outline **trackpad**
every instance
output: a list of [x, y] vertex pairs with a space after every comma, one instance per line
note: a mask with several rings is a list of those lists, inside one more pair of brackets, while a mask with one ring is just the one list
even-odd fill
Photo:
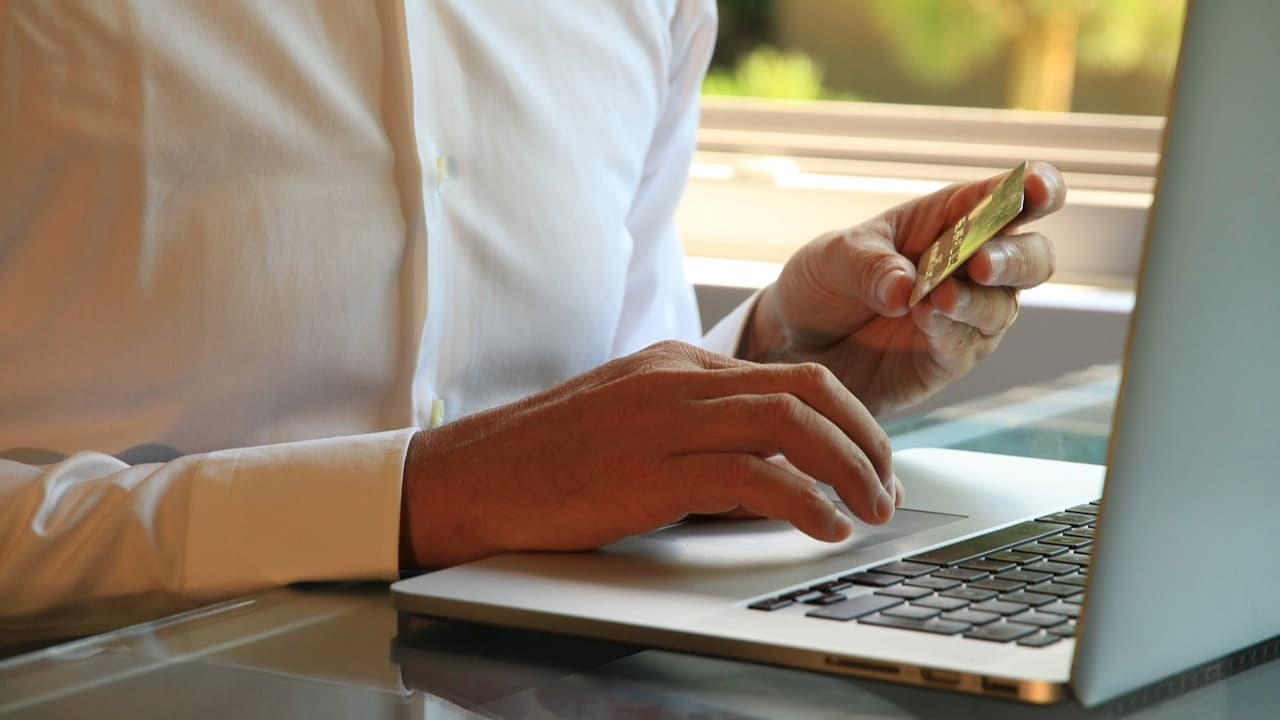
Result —
[[[783, 522], [764, 519], [729, 519], [707, 518], [691, 519], [621, 544], [634, 552], [642, 545], [646, 554], [656, 560], [705, 567], [775, 564], [787, 564], [824, 558], [892, 541], [963, 519], [964, 516], [900, 508], [889, 524], [881, 526], [868, 525], [854, 518], [854, 531], [849, 539], [838, 543], [828, 543], [813, 539]], [[842, 504], [836, 503], [844, 512], [849, 513]]]

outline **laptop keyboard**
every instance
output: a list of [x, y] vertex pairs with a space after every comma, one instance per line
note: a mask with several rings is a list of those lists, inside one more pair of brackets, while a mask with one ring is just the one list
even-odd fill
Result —
[[817, 619], [873, 625], [1043, 648], [1074, 635], [1092, 550], [1094, 527], [1099, 504], [1095, 501], [890, 563], [754, 602], [748, 608], [768, 612], [799, 604], [813, 606], [805, 615]]

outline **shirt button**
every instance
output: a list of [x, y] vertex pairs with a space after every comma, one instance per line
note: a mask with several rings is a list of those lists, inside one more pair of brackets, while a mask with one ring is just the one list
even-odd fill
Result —
[[444, 424], [445, 418], [445, 405], [442, 399], [437, 398], [432, 401], [431, 409], [430, 422], [430, 428], [436, 428]]
[[436, 182], [437, 186], [443, 186], [449, 180], [450, 174], [450, 162], [448, 156], [444, 155], [437, 155], [435, 158]]

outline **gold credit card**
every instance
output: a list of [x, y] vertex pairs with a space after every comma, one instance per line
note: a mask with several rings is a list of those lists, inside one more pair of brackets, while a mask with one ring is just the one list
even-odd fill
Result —
[[919, 261], [917, 280], [909, 301], [910, 306], [915, 305], [961, 266], [986, 242], [1021, 213], [1024, 202], [1024, 178], [1028, 163], [1024, 161], [1011, 172], [990, 195], [986, 196], [976, 207], [947, 230], [924, 252]]

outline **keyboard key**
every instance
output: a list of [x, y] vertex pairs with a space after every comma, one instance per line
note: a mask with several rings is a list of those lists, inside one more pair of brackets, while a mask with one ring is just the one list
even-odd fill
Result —
[[804, 590], [806, 591], [793, 592], [783, 596], [793, 600], [798, 603], [805, 603], [818, 598], [824, 595], [822, 592], [809, 590]]
[[777, 597], [758, 601], [747, 606], [751, 609], [766, 611], [772, 611], [795, 604], [793, 600], [787, 598]]
[[900, 599], [869, 594], [865, 594], [847, 599], [841, 602], [830, 605], [808, 612], [806, 616], [839, 621], [848, 621], [903, 603]]
[[942, 596], [961, 599], [972, 602], [977, 602], [987, 600], [996, 597], [997, 593], [995, 591], [969, 587], [961, 587], [945, 591], [939, 594]]
[[1048, 633], [1040, 633], [1025, 637], [1017, 641], [1017, 645], [1028, 647], [1044, 647], [1060, 641], [1063, 637]]
[[1090, 564], [1091, 557], [1089, 555], [1074, 552], [1054, 557], [1052, 562], [1070, 564], [1083, 567]]
[[955, 635], [970, 629], [971, 625], [964, 623], [936, 618], [925, 620], [915, 620], [884, 615], [884, 613], [863, 617], [858, 622], [872, 625], [921, 631], [947, 635]]
[[1059, 601], [1053, 603], [1041, 606], [1037, 608], [1037, 612], [1054, 614], [1073, 619], [1078, 617], [1080, 612], [1080, 605]]
[[874, 572], [864, 572], [857, 574], [842, 576], [840, 580], [846, 580], [852, 583], [868, 586], [877, 587], [886, 587], [899, 583], [903, 581], [903, 577], [896, 575]]
[[1067, 552], [1069, 549], [1059, 546], [1046, 544], [1041, 542], [1034, 542], [1016, 546], [1013, 550], [1017, 552], [1022, 552], [1044, 556], [1051, 556]]
[[996, 613], [978, 611], [969, 609], [944, 613], [942, 617], [946, 619], [978, 625], [982, 625], [999, 620], [1002, 616]]
[[1061, 525], [1039, 522], [1025, 522], [933, 550], [908, 558], [909, 560], [940, 565], [955, 565], [1000, 549], [1048, 535], [1066, 529]]
[[899, 585], [877, 590], [875, 594], [883, 596], [894, 597], [910, 600], [914, 600], [926, 596], [931, 595], [932, 591], [926, 588], [914, 587], [903, 585]]
[[853, 586], [851, 582], [840, 580], [833, 580], [812, 586], [808, 589], [828, 593], [832, 593], [847, 589]]
[[1009, 615], [1025, 611], [1027, 609], [1027, 605], [999, 600], [989, 600], [971, 605], [970, 609], [985, 612], [996, 613], [1002, 615]]
[[901, 605], [882, 611], [882, 615], [915, 620], [924, 620], [935, 617], [941, 614], [941, 611], [935, 608], [912, 605]]
[[1075, 637], [1077, 626], [1077, 621], [1073, 619], [1059, 625], [1048, 629], [1047, 632], [1064, 637]]
[[1001, 595], [1000, 600], [1007, 602], [1018, 603], [1031, 606], [1038, 606], [1047, 604], [1056, 601], [1055, 596], [1035, 592], [1034, 586], [1030, 591], [1020, 591]]
[[1051, 627], [1065, 622], [1066, 618], [1059, 615], [1043, 613], [1033, 610], [1029, 610], [1025, 612], [1008, 617], [1008, 621], [1032, 625], [1043, 628]]
[[1014, 623], [1006, 621], [992, 623], [975, 628], [963, 635], [967, 638], [978, 639], [996, 642], [1010, 642], [1035, 633], [1040, 630], [1035, 626]]
[[1023, 569], [1023, 570], [1008, 571], [995, 575], [996, 579], [1022, 582], [1030, 585], [1051, 579], [1053, 575], [1049, 573], [1034, 572]]
[[1062, 576], [1055, 578], [1054, 582], [1082, 587], [1086, 586], [1087, 580], [1087, 575], [1079, 573], [1067, 576]]
[[961, 581], [931, 576], [923, 576], [925, 577], [914, 578], [906, 580], [904, 584], [910, 586], [922, 587], [931, 589], [935, 591], [940, 591], [950, 589], [960, 585]]
[[911, 578], [922, 576], [937, 569], [936, 565], [930, 564], [925, 564], [920, 562], [896, 561], [874, 568], [874, 571], [887, 574], [898, 575]]
[[1074, 526], [1081, 526], [1094, 521], [1095, 517], [1089, 514], [1066, 512], [1059, 512], [1036, 519], [1043, 522]]
[[1067, 512], [1097, 516], [1098, 511], [1098, 505], [1094, 503], [1090, 503], [1068, 508]]
[[946, 611], [954, 611], [968, 606], [969, 601], [960, 598], [948, 597], [940, 595], [936, 595], [918, 599], [912, 602], [913, 605], [935, 608]]
[[1023, 588], [1027, 583], [1018, 581], [990, 578], [982, 580], [974, 581], [966, 585], [970, 588], [975, 588], [1000, 592], [1011, 592]]
[[1057, 562], [1049, 560], [1045, 560], [1037, 563], [1032, 563], [1023, 567], [1024, 570], [1037, 572], [1048, 573], [1055, 575], [1066, 575], [1075, 573], [1078, 567], [1074, 564]]
[[1083, 527], [1079, 528], [1075, 528], [1064, 533], [1063, 534], [1068, 536], [1079, 537], [1090, 539], [1094, 538], [1095, 529], [1091, 527]]
[[1034, 592], [1053, 595], [1057, 597], [1069, 597], [1083, 592], [1083, 587], [1055, 582], [1038, 585], [1034, 587]]
[[845, 595], [838, 593], [831, 593], [829, 594], [823, 594], [816, 598], [804, 601], [805, 604], [814, 605], [830, 605], [841, 601], [845, 599]]
[[1061, 601], [1065, 603], [1074, 604], [1078, 605], [1082, 603], [1084, 596], [1083, 594], [1065, 598], [1062, 598]]
[[989, 573], [1001, 572], [1007, 570], [1016, 568], [1018, 564], [1005, 561], [981, 560], [977, 560], [960, 564], [961, 568], [985, 571]]
[[[938, 577], [958, 580], [963, 581], [970, 581], [980, 579], [989, 575], [989, 571], [959, 567], [950, 567], [937, 571], [928, 577]], [[1071, 570], [1075, 570], [1074, 565]]]
[[987, 556], [983, 559], [1020, 564], [1039, 561], [1041, 556], [1032, 554], [1012, 551], [1001, 551]]
[[1046, 544], [1059, 545], [1065, 547], [1076, 549], [1086, 547], [1093, 542], [1089, 539], [1065, 535], [1046, 538], [1041, 541]]

